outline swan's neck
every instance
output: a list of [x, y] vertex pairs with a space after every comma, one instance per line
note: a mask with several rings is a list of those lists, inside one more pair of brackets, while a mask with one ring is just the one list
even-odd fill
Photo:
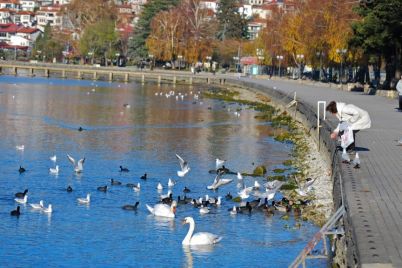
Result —
[[195, 228], [195, 224], [194, 220], [190, 220], [189, 223], [190, 226], [188, 232], [183, 241], [182, 244], [187, 245], [191, 244], [190, 243], [191, 238], [193, 234]]

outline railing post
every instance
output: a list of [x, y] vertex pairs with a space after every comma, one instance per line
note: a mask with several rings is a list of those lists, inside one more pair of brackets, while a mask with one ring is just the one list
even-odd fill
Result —
[[62, 76], [61, 74], [62, 78], [66, 78], [66, 72], [64, 68], [62, 71]]
[[94, 71], [93, 76], [93, 80], [97, 80], [97, 73], [98, 72]]
[[191, 76], [189, 79], [189, 84], [192, 85], [193, 84], [193, 80]]
[[77, 71], [77, 79], [82, 79], [81, 72], [82, 71]]
[[174, 76], [173, 79], [173, 84], [176, 84], [176, 76]]
[[129, 74], [127, 73], [125, 73], [124, 80], [124, 82], [129, 82]]
[[45, 69], [45, 77], [47, 77], [48, 79], [49, 75], [49, 69]]
[[113, 80], [113, 72], [109, 72], [109, 81], [112, 82]]
[[317, 104], [317, 132], [318, 146], [318, 150], [320, 150], [320, 128], [322, 127], [320, 123], [320, 105], [323, 104], [323, 120], [326, 120], [326, 114], [325, 110], [326, 106], [326, 101], [318, 101]]
[[161, 84], [161, 76], [159, 74], [158, 79], [158, 86], [162, 85]]

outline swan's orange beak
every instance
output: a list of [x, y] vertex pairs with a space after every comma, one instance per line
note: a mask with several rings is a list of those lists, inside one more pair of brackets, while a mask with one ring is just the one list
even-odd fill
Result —
[[172, 211], [175, 215], [176, 211], [176, 207], [173, 207], [172, 210]]

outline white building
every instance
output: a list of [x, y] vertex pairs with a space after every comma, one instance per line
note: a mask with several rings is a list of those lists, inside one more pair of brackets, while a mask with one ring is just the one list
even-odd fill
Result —
[[24, 11], [28, 11], [32, 12], [37, 8], [39, 7], [38, 2], [37, 2], [33, 0], [22, 0], [20, 1], [21, 5], [21, 9]]
[[11, 16], [11, 11], [8, 9], [3, 8], [1, 9], [0, 10], [0, 24], [4, 24], [13, 22], [12, 21]]
[[35, 14], [33, 12], [27, 11], [19, 11], [12, 14], [12, 18], [13, 22], [17, 24], [21, 24], [26, 27], [28, 27], [32, 26], [35, 18]]
[[61, 6], [47, 6], [45, 7], [40, 7], [40, 9], [36, 14], [36, 21], [37, 19], [38, 28], [42, 31], [44, 31], [45, 26], [49, 23], [51, 27], [60, 27], [62, 26], [63, 18], [61, 12]]
[[21, 6], [19, 1], [17, 0], [0, 0], [0, 9], [9, 9], [17, 11], [21, 9]]
[[201, 0], [200, 3], [200, 7], [202, 8], [209, 9], [213, 11], [213, 13], [216, 13], [218, 9], [218, 5], [216, 0]]

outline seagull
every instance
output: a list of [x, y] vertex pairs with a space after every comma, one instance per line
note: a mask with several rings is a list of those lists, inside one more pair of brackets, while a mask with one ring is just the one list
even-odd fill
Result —
[[360, 154], [356, 153], [355, 157], [352, 162], [353, 167], [357, 169], [360, 168], [360, 160], [359, 155]]
[[349, 164], [350, 162], [350, 158], [346, 151], [346, 148], [343, 148], [343, 151], [341, 156], [342, 158], [342, 163], [346, 163]]
[[236, 205], [235, 207], [234, 205], [232, 210], [230, 210], [230, 214], [232, 215], [236, 215], [237, 214], [237, 210]]
[[58, 175], [59, 171], [59, 167], [57, 164], [55, 168], [50, 168], [49, 170], [50, 174], [57, 175]]
[[161, 183], [159, 182], [157, 186], [157, 190], [162, 191], [163, 189], [163, 187]]
[[57, 160], [57, 156], [55, 155], [53, 156], [51, 156], [50, 159], [52, 161], [55, 163]]
[[294, 190], [300, 195], [303, 196], [307, 196], [310, 191], [312, 190], [312, 186], [316, 179], [312, 180], [314, 179], [308, 178], [307, 180], [303, 186], [301, 186], [297, 178], [295, 176], [295, 180], [298, 186], [298, 188]]
[[90, 202], [90, 193], [88, 193], [86, 197], [87, 198], [77, 198], [77, 201], [81, 204], [89, 204]]
[[259, 190], [261, 186], [259, 182], [256, 180], [255, 181], [254, 185], [253, 190]]
[[243, 180], [243, 177], [239, 171], [237, 174], [238, 181], [239, 180]]
[[71, 156], [67, 154], [67, 156], [69, 160], [73, 165], [74, 167], [74, 171], [77, 173], [81, 173], [83, 170], [83, 165], [85, 161], [85, 158], [79, 160], [77, 164], [75, 160], [75, 159], [71, 157]]
[[268, 189], [271, 190], [276, 187], [279, 182], [280, 182], [279, 180], [275, 180], [273, 181], [269, 181], [263, 185]]
[[222, 166], [225, 162], [227, 160], [223, 160], [216, 158], [216, 169], [217, 169]]
[[211, 190], [215, 190], [219, 188], [219, 187], [227, 184], [233, 181], [233, 179], [222, 179], [220, 174], [216, 175], [216, 176], [212, 185], [207, 186], [207, 189]]
[[26, 204], [27, 202], [28, 195], [27, 194], [22, 198], [16, 198], [14, 199], [17, 203]]
[[52, 213], [53, 209], [52, 211], [52, 205], [50, 204], [49, 203], [48, 208], [44, 208], [43, 207], [42, 212], [46, 213], [50, 213], [48, 214]]
[[208, 214], [210, 211], [208, 207], [204, 207], [202, 204], [199, 210], [199, 211], [201, 215], [206, 214]]
[[24, 145], [18, 145], [17, 144], [16, 149], [20, 151], [24, 151]]
[[179, 171], [177, 171], [177, 173], [179, 177], [183, 177], [190, 171], [190, 167], [188, 165], [187, 161], [186, 161], [177, 154], [176, 153], [176, 157], [180, 160], [179, 161], [181, 168], [181, 170]]
[[175, 181], [170, 178], [169, 177], [168, 183], [168, 187], [172, 187], [177, 183]]
[[137, 183], [137, 185], [133, 187], [133, 189], [135, 192], [139, 192], [141, 188], [140, 185], [140, 183]]
[[274, 189], [270, 190], [266, 189], [267, 190], [263, 193], [257, 193], [253, 195], [255, 196], [262, 199], [267, 199], [267, 201], [272, 199], [274, 198], [277, 191], [281, 188], [284, 183], [285, 182], [279, 182]]
[[44, 201], [42, 200], [40, 200], [39, 203], [32, 203], [29, 205], [33, 208], [31, 209], [43, 209], [44, 207]]
[[253, 187], [245, 187], [245, 186], [244, 182], [242, 186], [244, 188], [239, 192], [238, 193], [241, 199], [246, 199], [251, 195], [249, 194], [253, 191]]

